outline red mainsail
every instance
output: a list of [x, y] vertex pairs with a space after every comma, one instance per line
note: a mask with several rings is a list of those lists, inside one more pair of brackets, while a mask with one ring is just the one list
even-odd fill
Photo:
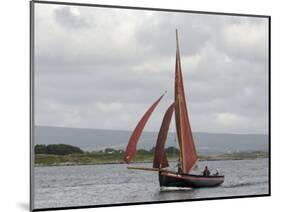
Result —
[[160, 98], [155, 101], [152, 105], [146, 112], [138, 123], [132, 134], [130, 138], [126, 149], [125, 154], [124, 160], [128, 163], [134, 159], [136, 153], [136, 149], [137, 143], [140, 137], [144, 127], [148, 120], [150, 116], [160, 101], [164, 95], [164, 93]]
[[176, 31], [176, 53], [175, 76], [175, 114], [176, 128], [178, 139], [180, 150], [180, 156], [181, 168], [183, 173], [188, 173], [194, 166], [198, 159], [193, 139], [191, 128], [190, 126], [186, 104], [183, 80], [181, 68], [180, 54], [178, 40], [178, 32]]
[[174, 110], [174, 103], [170, 105], [165, 114], [160, 129], [157, 140], [155, 149], [153, 165], [153, 168], [164, 168], [169, 166], [169, 163], [168, 163], [165, 151], [165, 144], [167, 137], [170, 124], [171, 120]]

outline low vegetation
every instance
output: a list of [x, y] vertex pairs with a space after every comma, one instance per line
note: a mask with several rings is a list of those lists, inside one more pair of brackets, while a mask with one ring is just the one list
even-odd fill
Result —
[[[68, 145], [58, 144], [60, 145], [35, 145], [35, 164], [38, 165], [82, 165], [93, 164], [116, 163], [123, 163], [124, 155], [124, 150], [118, 150], [111, 148], [107, 148], [103, 150], [98, 151], [86, 152], [83, 151], [77, 147], [72, 146]], [[137, 155], [135, 159], [136, 162], [149, 162], [153, 160], [154, 148], [150, 150], [141, 149], [137, 151]], [[179, 150], [173, 147], [168, 147], [166, 153], [168, 158], [175, 160], [178, 156]]]
[[[72, 165], [85, 165], [102, 164], [119, 163], [123, 163], [124, 154], [124, 150], [118, 150], [111, 148], [107, 148], [103, 150], [98, 151], [86, 152], [82, 151], [80, 148], [69, 145], [61, 144], [56, 145], [35, 145], [35, 165], [40, 166]], [[200, 160], [234, 160], [253, 159], [269, 157], [267, 152], [236, 152], [234, 153], [230, 153], [214, 156], [199, 156]], [[142, 149], [138, 150], [134, 162], [153, 162], [154, 148], [149, 150]], [[165, 150], [169, 161], [178, 161], [179, 150], [174, 147], [169, 147]]]
[[200, 156], [200, 160], [208, 160], [206, 161], [215, 160], [250, 160], [260, 158], [267, 158], [268, 156], [268, 152], [254, 151], [252, 152], [239, 152], [227, 153], [219, 155], [211, 156]]
[[48, 145], [36, 145], [35, 148], [35, 154], [47, 154], [62, 155], [77, 154], [81, 154], [84, 152], [79, 148], [74, 146], [63, 144], [52, 144]]

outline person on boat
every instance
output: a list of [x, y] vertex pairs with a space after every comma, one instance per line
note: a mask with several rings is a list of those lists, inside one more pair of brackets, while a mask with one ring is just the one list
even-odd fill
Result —
[[182, 173], [182, 170], [180, 160], [179, 160], [177, 165], [178, 171], [178, 173]]
[[214, 176], [219, 176], [219, 169], [216, 169], [216, 174], [215, 172]]
[[209, 176], [210, 174], [210, 170], [209, 172], [208, 166], [205, 166], [205, 168], [203, 172], [203, 176]]

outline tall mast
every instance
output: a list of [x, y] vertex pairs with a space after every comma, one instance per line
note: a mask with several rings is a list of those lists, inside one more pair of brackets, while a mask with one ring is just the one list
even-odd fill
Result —
[[184, 86], [181, 68], [180, 54], [179, 45], [178, 32], [176, 29], [176, 52], [175, 75], [175, 114], [176, 128], [178, 139], [180, 151], [180, 159], [182, 171], [184, 173], [188, 173], [196, 163], [198, 159], [194, 143], [188, 115], [185, 96]]

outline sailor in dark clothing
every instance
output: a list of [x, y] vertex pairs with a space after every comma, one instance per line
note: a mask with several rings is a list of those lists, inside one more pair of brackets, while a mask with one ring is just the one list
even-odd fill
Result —
[[181, 164], [179, 159], [177, 166], [178, 168], [178, 173], [182, 173], [182, 169]]
[[219, 176], [219, 169], [216, 169], [216, 174], [215, 172], [214, 176]]
[[209, 176], [210, 174], [210, 170], [209, 172], [208, 166], [205, 166], [205, 168], [203, 172], [203, 176]]

